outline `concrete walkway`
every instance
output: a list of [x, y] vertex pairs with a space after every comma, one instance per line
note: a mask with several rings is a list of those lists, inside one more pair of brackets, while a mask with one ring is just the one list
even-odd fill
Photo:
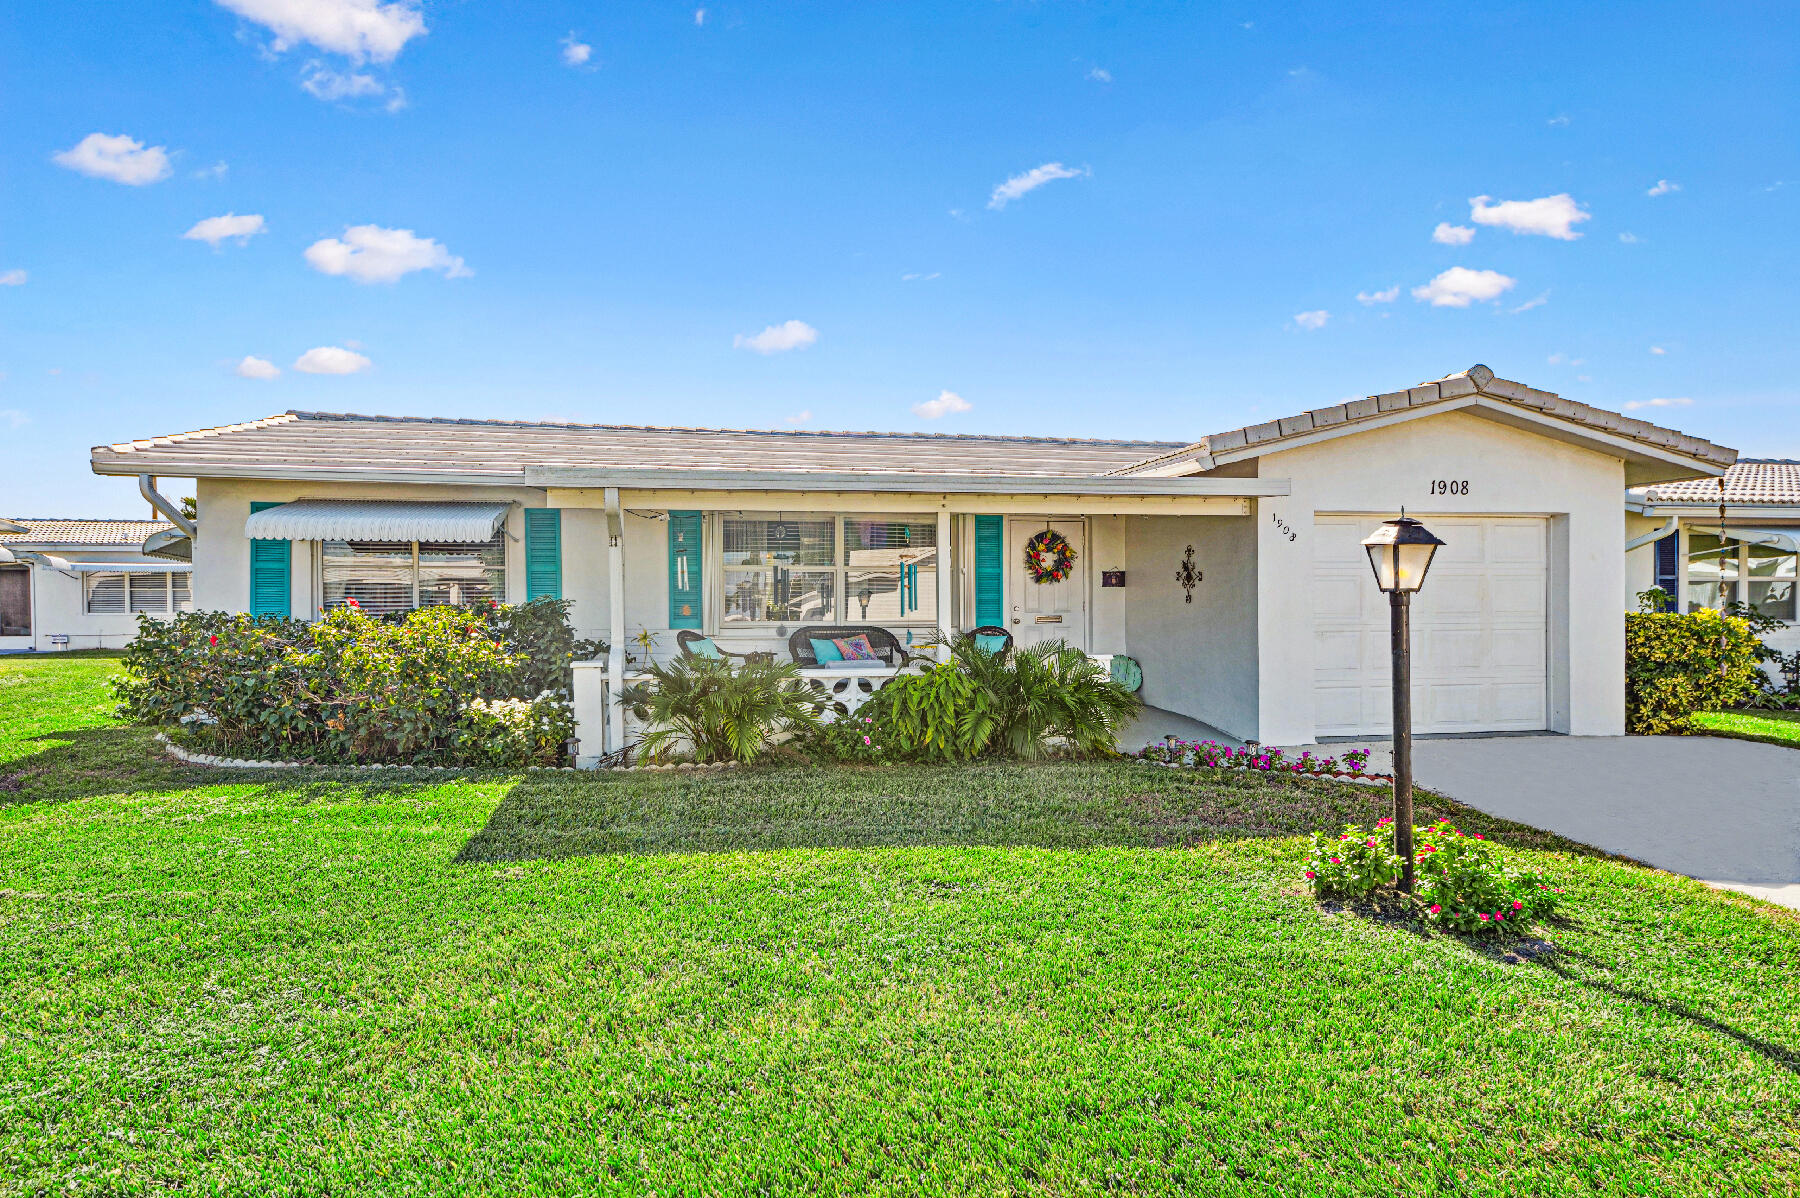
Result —
[[1800, 910], [1800, 751], [1769, 744], [1709, 737], [1573, 737], [1533, 736], [1418, 740], [1414, 746], [1416, 783], [1488, 813], [1557, 832], [1565, 837]]

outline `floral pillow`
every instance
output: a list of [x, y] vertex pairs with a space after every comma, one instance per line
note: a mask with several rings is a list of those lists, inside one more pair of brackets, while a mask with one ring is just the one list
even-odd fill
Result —
[[845, 661], [856, 662], [877, 662], [882, 660], [871, 644], [866, 634], [859, 634], [846, 638], [834, 638], [834, 643], [840, 651]]

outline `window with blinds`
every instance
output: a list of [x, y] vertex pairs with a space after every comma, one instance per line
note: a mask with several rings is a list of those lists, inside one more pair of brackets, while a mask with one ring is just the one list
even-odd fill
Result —
[[153, 572], [95, 572], [84, 574], [84, 610], [91, 615], [160, 614], [193, 610], [190, 573], [183, 571]]
[[872, 517], [799, 514], [739, 514], [722, 516], [719, 556], [723, 580], [722, 624], [859, 622], [934, 625], [937, 621], [937, 527], [934, 517]]
[[505, 599], [505, 542], [500, 535], [485, 543], [350, 542], [330, 541], [321, 543], [320, 558], [324, 606], [329, 609], [346, 605], [352, 598], [366, 614], [382, 615], [431, 606], [467, 606]]
[[89, 573], [84, 576], [86, 583], [86, 598], [85, 609], [88, 614], [102, 615], [109, 614], [124, 614], [127, 610], [126, 575], [122, 573]]

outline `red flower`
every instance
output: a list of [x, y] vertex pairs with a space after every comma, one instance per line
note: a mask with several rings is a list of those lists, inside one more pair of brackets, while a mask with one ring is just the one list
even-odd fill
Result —
[[347, 606], [360, 610], [360, 603], [353, 596], [345, 600]]
[[209, 645], [216, 645], [218, 642], [218, 638], [217, 634], [211, 634], [209, 641]]

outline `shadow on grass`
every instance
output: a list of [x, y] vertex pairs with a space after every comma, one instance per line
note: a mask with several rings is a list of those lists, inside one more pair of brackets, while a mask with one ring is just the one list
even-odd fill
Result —
[[40, 803], [59, 803], [100, 795], [193, 784], [190, 780], [196, 772], [164, 758], [150, 728], [119, 725], [48, 733], [33, 738], [27, 743], [42, 746], [26, 756], [0, 763], [0, 806]]
[[[1387, 790], [1275, 776], [1167, 770], [1132, 762], [979, 763], [937, 766], [770, 768], [719, 774], [638, 773], [617, 775], [528, 774], [505, 797], [456, 858], [471, 863], [611, 855], [921, 846], [1182, 847], [1223, 839], [1290, 837], [1351, 822], [1369, 824], [1389, 810]], [[1420, 817], [1441, 815], [1528, 847], [1578, 852], [1595, 850], [1436, 799]]]

